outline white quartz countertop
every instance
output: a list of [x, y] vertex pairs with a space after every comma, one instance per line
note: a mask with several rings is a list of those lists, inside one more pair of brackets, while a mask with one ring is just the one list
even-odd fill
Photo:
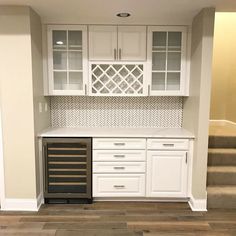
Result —
[[86, 128], [80, 127], [82, 128], [49, 128], [41, 132], [38, 136], [41, 137], [95, 137], [110, 138], [114, 137], [147, 138], [190, 138], [190, 139], [194, 138], [194, 135], [190, 132], [182, 128]]

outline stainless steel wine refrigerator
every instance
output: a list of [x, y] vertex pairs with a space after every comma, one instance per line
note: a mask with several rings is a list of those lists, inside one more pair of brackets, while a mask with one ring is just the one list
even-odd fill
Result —
[[91, 157], [92, 147], [91, 149], [92, 142], [92, 138], [43, 138], [44, 168], [44, 193], [45, 203], [82, 203], [86, 202], [91, 203], [92, 201], [92, 172]]

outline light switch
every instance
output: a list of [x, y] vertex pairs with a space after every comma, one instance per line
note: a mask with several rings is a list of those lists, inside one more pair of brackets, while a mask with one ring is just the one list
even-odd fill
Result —
[[39, 113], [42, 113], [43, 109], [42, 107], [42, 103], [40, 101], [39, 104]]

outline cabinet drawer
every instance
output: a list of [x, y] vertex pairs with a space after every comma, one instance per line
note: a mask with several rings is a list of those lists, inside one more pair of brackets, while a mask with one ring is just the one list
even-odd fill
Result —
[[187, 139], [148, 139], [147, 142], [147, 149], [152, 150], [152, 149], [163, 150], [188, 150], [189, 142]]
[[145, 194], [145, 175], [143, 174], [124, 174], [126, 175], [118, 174], [94, 174], [93, 177], [93, 196], [96, 197], [117, 197], [121, 196], [123, 197], [140, 196], [144, 196]]
[[145, 173], [145, 162], [93, 162], [93, 173]]
[[93, 150], [93, 160], [96, 161], [117, 161], [121, 162], [126, 161], [145, 161], [146, 159], [146, 151], [144, 150]]
[[117, 138], [94, 138], [93, 141], [93, 149], [132, 149], [145, 149], [146, 147], [146, 139], [135, 139], [129, 138], [131, 139]]

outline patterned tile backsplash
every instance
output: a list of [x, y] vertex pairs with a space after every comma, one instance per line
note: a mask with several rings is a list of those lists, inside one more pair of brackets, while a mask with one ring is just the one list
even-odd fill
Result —
[[183, 97], [101, 97], [79, 96], [61, 96], [59, 97], [51, 97], [51, 122], [53, 127], [169, 127], [178, 128], [182, 126], [183, 108]]

